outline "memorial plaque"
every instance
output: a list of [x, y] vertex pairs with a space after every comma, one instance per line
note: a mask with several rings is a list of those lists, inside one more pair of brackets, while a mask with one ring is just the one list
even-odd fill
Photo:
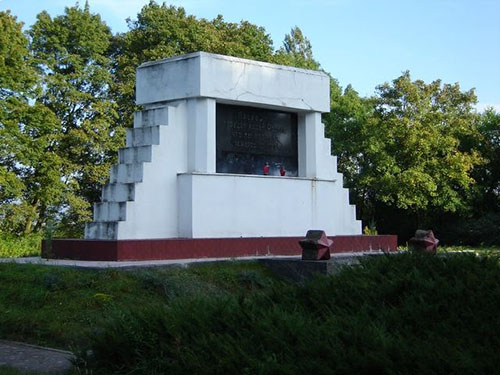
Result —
[[216, 173], [252, 174], [261, 175], [266, 174], [278, 176], [282, 175], [294, 177], [298, 175], [297, 117], [295, 113], [284, 112], [251, 107], [217, 104], [216, 109]]

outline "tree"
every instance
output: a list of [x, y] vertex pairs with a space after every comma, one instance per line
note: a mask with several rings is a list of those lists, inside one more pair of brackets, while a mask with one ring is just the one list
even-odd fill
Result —
[[[38, 70], [42, 78], [42, 92], [37, 100], [57, 117], [55, 133], [59, 135], [46, 150], [60, 158], [60, 179], [64, 184], [64, 193], [61, 192], [59, 207], [55, 210], [59, 215], [58, 219], [75, 228], [70, 234], [80, 234], [83, 222], [89, 220], [91, 214], [90, 203], [98, 199], [101, 185], [107, 180], [110, 167], [115, 162], [117, 149], [123, 144], [123, 128], [117, 126], [115, 103], [111, 100], [109, 92], [112, 81], [110, 52], [111, 32], [98, 15], [91, 14], [87, 3], [83, 10], [77, 6], [65, 9], [65, 14], [52, 19], [46, 11], [39, 14], [36, 22], [29, 31], [32, 41], [31, 46]], [[45, 213], [45, 207], [41, 205], [39, 211]]]
[[[30, 68], [27, 60], [29, 56], [29, 52], [27, 47], [28, 42], [22, 31], [22, 24], [17, 22], [15, 17], [8, 12], [0, 12], [0, 135], [3, 141], [1, 145], [0, 164], [0, 202], [3, 211], [7, 202], [11, 202], [21, 195], [24, 186], [10, 166], [11, 162], [8, 162], [9, 157], [4, 139], [6, 131], [5, 126], [6, 119], [12, 111], [13, 104], [18, 103], [27, 103], [27, 97], [32, 89], [36, 76], [34, 70]], [[4, 211], [0, 214], [4, 216]]]
[[308, 69], [319, 70], [320, 65], [313, 57], [312, 46], [308, 38], [305, 37], [299, 27], [295, 26], [291, 30], [290, 34], [286, 34], [284, 40], [283, 45], [276, 53], [273, 59], [274, 62]]
[[0, 145], [0, 216], [1, 220], [0, 227], [3, 231], [8, 231], [30, 233], [35, 227], [40, 228], [42, 211], [58, 201], [62, 186], [59, 173], [61, 162], [58, 156], [48, 152], [56, 137], [53, 128], [56, 119], [52, 112], [42, 104], [35, 101], [39, 92], [38, 76], [32, 64], [32, 60], [28, 48], [28, 40], [22, 33], [22, 24], [7, 12], [0, 12], [0, 137], [2, 141]]
[[319, 65], [313, 58], [311, 44], [298, 27], [293, 28], [290, 34], [285, 36], [284, 47], [275, 52], [272, 40], [264, 28], [245, 21], [237, 23], [226, 22], [221, 15], [210, 21], [187, 15], [183, 7], [167, 6], [164, 2], [161, 6], [154, 1], [142, 8], [135, 21], [128, 20], [129, 31], [116, 36], [113, 43], [114, 69], [114, 98], [118, 104], [119, 117], [125, 121], [127, 126], [131, 126], [133, 112], [137, 109], [133, 104], [135, 99], [135, 72], [137, 67], [145, 62], [198, 51], [215, 53], [312, 69], [319, 69]]
[[[369, 100], [361, 100], [350, 90], [346, 90], [341, 100], [346, 111], [341, 120], [328, 122], [329, 131], [333, 136], [333, 147], [340, 151], [339, 164], [347, 179], [347, 185], [354, 190], [356, 203], [364, 207], [367, 214], [363, 219], [380, 218], [382, 206], [399, 209], [416, 218], [416, 225], [423, 225], [429, 213], [453, 212], [467, 209], [471, 187], [474, 183], [472, 172], [482, 161], [480, 154], [468, 145], [473, 143], [470, 139], [478, 139], [477, 122], [478, 118], [473, 109], [476, 99], [473, 90], [462, 92], [458, 84], [442, 84], [440, 80], [427, 84], [420, 80], [412, 81], [408, 71], [391, 83], [378, 86], [376, 97]], [[370, 111], [366, 105], [371, 105]]]
[[350, 190], [351, 199], [357, 206], [357, 215], [367, 221], [373, 219], [374, 212], [371, 204], [373, 200], [372, 193], [367, 184], [362, 183], [363, 176], [360, 172], [361, 166], [365, 164], [367, 155], [364, 151], [369, 147], [370, 137], [366, 131], [372, 127], [368, 124], [374, 121], [374, 100], [360, 97], [358, 93], [349, 84], [343, 91], [336, 80], [330, 79], [330, 112], [322, 116], [325, 124], [325, 135], [332, 139], [332, 153], [338, 157], [338, 168], [344, 177], [344, 183]]
[[265, 61], [270, 61], [273, 53], [272, 41], [264, 28], [252, 24], [246, 21], [242, 21], [238, 24], [225, 22], [221, 15], [210, 21], [187, 15], [184, 9], [180, 7], [160, 5], [153, 1], [142, 8], [135, 21], [128, 20], [129, 31], [116, 37], [114, 42], [115, 74], [114, 97], [119, 106], [120, 118], [126, 119], [127, 127], [131, 125], [132, 116], [136, 108], [133, 104], [135, 99], [135, 72], [137, 67], [144, 62], [198, 51], [202, 51], [222, 54]]
[[482, 136], [481, 140], [477, 147], [486, 160], [485, 164], [478, 169], [474, 175], [478, 183], [478, 194], [475, 205], [476, 209], [482, 211], [495, 211], [500, 212], [500, 113], [495, 112], [493, 108], [488, 108], [481, 114], [481, 118], [479, 122], [478, 129]]

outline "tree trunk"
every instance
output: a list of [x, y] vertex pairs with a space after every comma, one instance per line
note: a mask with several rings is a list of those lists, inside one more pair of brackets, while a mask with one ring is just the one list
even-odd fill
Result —
[[33, 221], [31, 216], [27, 218], [25, 225], [24, 234], [26, 235], [30, 234], [32, 229], [32, 225]]
[[42, 229], [42, 227], [45, 215], [46, 209], [46, 207], [43, 203], [40, 208], [40, 210], [37, 216], [38, 218], [37, 222], [35, 226], [34, 231], [37, 232]]
[[32, 233], [32, 229], [34, 220], [37, 218], [37, 208], [39, 201], [37, 198], [32, 204], [31, 208], [31, 212], [27, 219], [26, 220], [24, 232], [25, 235]]

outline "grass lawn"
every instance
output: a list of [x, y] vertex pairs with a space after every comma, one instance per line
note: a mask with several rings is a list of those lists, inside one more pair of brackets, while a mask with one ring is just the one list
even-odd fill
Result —
[[94, 374], [209, 374], [222, 373], [233, 374], [430, 373], [463, 374], [492, 373], [497, 370], [500, 341], [500, 265], [498, 257], [467, 254], [440, 257], [422, 256], [407, 253], [396, 257], [381, 257], [364, 262], [362, 266], [344, 269], [339, 275], [319, 278], [304, 284], [297, 284], [278, 279], [257, 262], [230, 262], [175, 268], [132, 270], [86, 270], [30, 265], [0, 264], [0, 337], [76, 351], [80, 356], [82, 373], [92, 370]]
[[26, 264], [0, 263], [0, 338], [27, 342], [33, 344], [71, 350], [89, 345], [89, 334], [101, 326], [108, 317], [120, 311], [130, 311], [141, 306], [156, 306], [164, 304], [180, 296], [187, 297], [200, 294], [209, 295], [233, 294], [247, 289], [250, 293], [261, 284], [272, 283], [274, 279], [267, 270], [262, 268], [259, 264], [250, 262], [234, 262], [182, 268], [145, 269], [130, 271], [112, 269], [106, 270], [91, 270]]

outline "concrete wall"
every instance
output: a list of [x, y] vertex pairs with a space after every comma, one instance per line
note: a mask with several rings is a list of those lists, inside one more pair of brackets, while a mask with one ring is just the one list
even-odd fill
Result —
[[201, 52], [196, 52], [190, 54], [142, 64], [137, 71], [136, 101], [139, 105], [183, 98], [202, 97], [216, 98], [221, 101], [262, 106], [321, 112], [329, 112], [330, 105], [329, 90], [329, 78], [325, 73], [244, 59]]
[[[349, 233], [358, 233], [360, 229], [355, 219], [355, 206], [344, 207], [348, 192], [341, 187], [337, 181], [284, 177], [214, 174], [193, 174], [178, 175], [179, 207], [179, 233], [181, 237], [198, 238], [223, 237], [240, 237], [303, 236], [310, 228], [322, 228], [330, 235]], [[342, 215], [338, 215], [339, 209], [342, 209]]]

